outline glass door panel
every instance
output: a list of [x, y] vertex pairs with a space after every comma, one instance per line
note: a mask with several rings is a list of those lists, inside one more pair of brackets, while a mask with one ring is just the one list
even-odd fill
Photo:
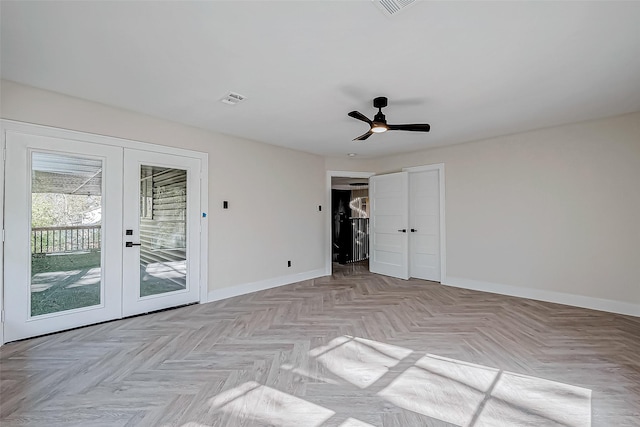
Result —
[[31, 165], [31, 248], [30, 315], [35, 316], [99, 305], [102, 299], [101, 281], [102, 223], [102, 180], [103, 160], [55, 153], [32, 152]]
[[5, 222], [7, 226], [5, 232], [5, 317], [4, 340], [10, 341], [100, 322], [121, 317], [122, 279], [122, 215], [122, 148], [63, 139], [8, 132], [6, 138]]
[[123, 314], [127, 316], [199, 301], [200, 217], [200, 186], [200, 159], [129, 149], [125, 149], [124, 160], [124, 226], [123, 279]]
[[186, 290], [187, 274], [186, 264], [187, 220], [187, 171], [183, 169], [167, 168], [148, 165], [140, 165], [140, 219], [139, 223], [140, 237], [140, 296], [144, 297], [169, 292]]

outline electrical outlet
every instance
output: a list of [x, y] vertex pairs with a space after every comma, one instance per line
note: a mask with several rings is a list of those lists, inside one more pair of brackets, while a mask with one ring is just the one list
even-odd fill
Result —
[[291, 261], [290, 260], [286, 263], [288, 263], [288, 267], [291, 267], [292, 265]]

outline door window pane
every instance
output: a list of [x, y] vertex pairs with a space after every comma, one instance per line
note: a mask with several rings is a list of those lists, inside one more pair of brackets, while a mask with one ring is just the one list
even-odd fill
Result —
[[96, 305], [101, 303], [102, 195], [102, 160], [58, 154], [33, 152], [32, 157], [31, 184], [31, 305], [30, 314], [35, 316]]
[[187, 170], [142, 165], [140, 171], [140, 285], [140, 293], [141, 297], [186, 289], [186, 260]]

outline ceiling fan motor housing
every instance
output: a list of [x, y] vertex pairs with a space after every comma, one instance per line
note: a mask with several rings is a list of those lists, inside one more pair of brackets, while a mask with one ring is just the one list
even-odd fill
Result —
[[386, 107], [388, 105], [388, 101], [387, 97], [375, 97], [373, 101], [373, 106], [378, 109]]

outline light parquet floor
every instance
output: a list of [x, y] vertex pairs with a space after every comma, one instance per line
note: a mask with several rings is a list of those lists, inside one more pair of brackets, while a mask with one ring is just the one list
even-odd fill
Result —
[[334, 427], [399, 426], [640, 426], [640, 319], [548, 303], [453, 288], [418, 280], [403, 281], [368, 273], [361, 265], [336, 268], [335, 275], [212, 303], [185, 307], [8, 344], [0, 348], [0, 425], [7, 426], [318, 426]]

